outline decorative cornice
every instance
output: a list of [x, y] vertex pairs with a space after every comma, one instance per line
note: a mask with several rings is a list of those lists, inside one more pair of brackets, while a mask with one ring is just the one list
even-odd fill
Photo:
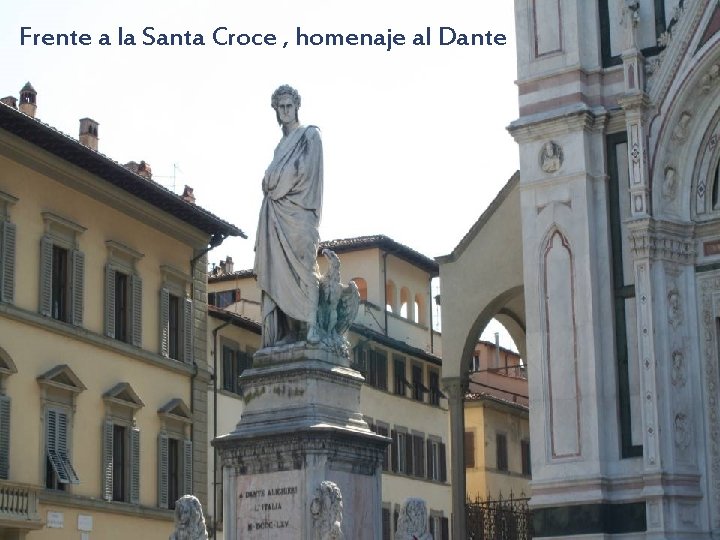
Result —
[[631, 250], [635, 258], [648, 258], [656, 260], [664, 260], [684, 264], [695, 264], [696, 252], [694, 237], [694, 225], [655, 220], [651, 217], [627, 222]]

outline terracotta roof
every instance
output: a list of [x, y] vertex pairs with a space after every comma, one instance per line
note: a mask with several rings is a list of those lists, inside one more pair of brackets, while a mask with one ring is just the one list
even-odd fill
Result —
[[376, 248], [394, 255], [420, 268], [433, 276], [439, 275], [439, 266], [436, 261], [384, 235], [372, 235], [343, 239], [339, 239], [321, 242], [320, 249], [328, 248], [338, 253], [357, 251], [367, 249]]
[[466, 393], [464, 397], [465, 401], [489, 401], [515, 408], [528, 412], [529, 410], [529, 406], [493, 395], [489, 393], [480, 392], [478, 393]]
[[516, 171], [503, 187], [486, 209], [450, 254], [436, 257], [435, 260], [441, 264], [455, 261], [464, 251], [473, 239], [512, 191], [519, 182], [520, 176], [520, 172]]
[[198, 206], [187, 202], [171, 191], [155, 182], [144, 178], [132, 172], [103, 154], [88, 148], [75, 139], [44, 123], [0, 102], [0, 128], [62, 159], [95, 175], [116, 187], [125, 191], [167, 213], [211, 235], [218, 234], [247, 238], [242, 230]]
[[261, 334], [261, 325], [257, 322], [247, 317], [213, 306], [208, 306], [208, 312], [209, 316], [228, 322], [251, 331], [259, 335]]
[[218, 276], [214, 276], [210, 275], [208, 279], [208, 283], [214, 283], [228, 281], [232, 281], [236, 279], [242, 279], [256, 276], [255, 275], [253, 269], [243, 269], [231, 273], [225, 274]]

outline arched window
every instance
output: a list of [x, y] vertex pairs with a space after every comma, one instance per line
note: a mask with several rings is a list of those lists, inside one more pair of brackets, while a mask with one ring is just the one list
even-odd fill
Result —
[[422, 325], [427, 325], [427, 314], [426, 303], [424, 295], [420, 294], [416, 294], [414, 304], [414, 321]]
[[410, 298], [411, 298], [409, 289], [406, 287], [402, 287], [400, 293], [400, 316], [412, 320], [413, 313], [410, 312]]
[[360, 296], [361, 301], [367, 301], [367, 283], [365, 279], [360, 277], [356, 277], [351, 279], [356, 285], [358, 289]]
[[386, 310], [392, 313], [396, 312], [397, 300], [397, 292], [396, 287], [393, 281], [389, 280], [386, 284]]

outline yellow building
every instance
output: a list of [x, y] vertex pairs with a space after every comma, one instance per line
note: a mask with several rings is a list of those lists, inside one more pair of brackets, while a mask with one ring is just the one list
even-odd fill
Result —
[[[436, 540], [447, 540], [451, 501], [447, 470], [448, 413], [447, 400], [440, 389], [441, 345], [439, 333], [432, 331], [430, 280], [438, 275], [438, 263], [383, 235], [322, 242], [321, 248], [330, 248], [340, 255], [342, 282], [355, 281], [360, 291], [362, 303], [355, 323], [349, 333], [355, 367], [365, 375], [365, 383], [361, 390], [361, 409], [373, 430], [390, 438], [382, 478], [383, 539], [393, 538], [399, 506], [408, 497], [420, 497], [426, 500], [430, 514], [432, 531]], [[251, 271], [234, 271], [231, 259], [219, 264], [209, 279], [209, 300], [217, 309], [210, 308], [210, 326], [216, 334], [208, 340], [209, 353], [217, 367], [217, 433], [222, 434], [233, 430], [242, 413], [242, 387], [236, 379], [244, 368], [251, 365], [252, 353], [260, 346], [260, 292]], [[216, 515], [221, 522], [221, 507], [211, 501], [208, 509], [209, 523]], [[319, 258], [321, 270], [325, 267], [324, 257]], [[215, 477], [220, 483], [220, 472], [215, 470]], [[214, 401], [212, 386], [210, 402]]]
[[191, 491], [207, 502], [207, 356], [206, 248], [242, 231], [153, 182], [144, 163], [131, 170], [97, 153], [97, 122], [81, 119], [79, 142], [35, 119], [36, 93], [28, 83], [22, 92], [18, 111], [13, 98], [4, 98], [0, 104], [0, 532], [2, 540], [167, 538], [172, 529], [174, 500]]
[[531, 473], [529, 432], [528, 385], [526, 370], [518, 354], [490, 342], [481, 341], [476, 344], [470, 368], [468, 390], [464, 402], [465, 433], [464, 446], [466, 484], [467, 495], [473, 500], [477, 498], [487, 499], [508, 498], [512, 492], [514, 497], [530, 496], [529, 485]]

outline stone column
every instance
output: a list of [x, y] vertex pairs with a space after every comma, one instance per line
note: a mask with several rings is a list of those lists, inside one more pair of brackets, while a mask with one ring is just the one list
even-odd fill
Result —
[[465, 381], [460, 377], [442, 378], [444, 391], [447, 395], [450, 414], [450, 426], [451, 440], [450, 444], [452, 496], [452, 539], [463, 539], [467, 538], [465, 505], [466, 499], [466, 488], [464, 446], [464, 405]]

